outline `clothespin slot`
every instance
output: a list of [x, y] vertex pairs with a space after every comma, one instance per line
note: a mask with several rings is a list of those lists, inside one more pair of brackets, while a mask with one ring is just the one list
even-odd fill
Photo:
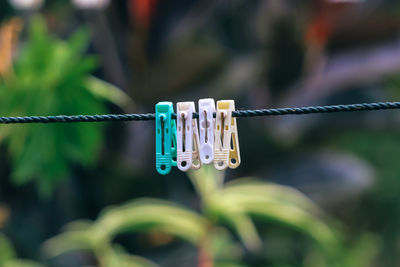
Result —
[[[172, 138], [171, 155], [171, 165], [176, 167], [177, 165], [177, 136], [177, 129], [175, 120], [171, 119], [171, 130]], [[171, 108], [171, 114], [174, 113], [173, 106]]]
[[200, 168], [201, 164], [198, 154], [199, 141], [199, 137], [197, 124], [197, 120], [192, 118], [195, 111], [195, 107], [194, 102], [178, 102], [177, 105], [177, 165], [180, 170], [186, 171], [190, 169], [196, 169]]
[[235, 109], [235, 105], [233, 100], [222, 100], [217, 102], [217, 106], [215, 126], [214, 163], [215, 168], [219, 170], [225, 170], [228, 166], [231, 168], [237, 168], [240, 164], [240, 157], [238, 137], [236, 122], [236, 118], [232, 117], [232, 113]]
[[160, 174], [164, 175], [168, 174], [171, 170], [172, 166], [175, 164], [173, 160], [174, 153], [173, 148], [173, 140], [176, 133], [176, 128], [174, 120], [173, 121], [171, 117], [173, 113], [173, 104], [170, 102], [159, 102], [156, 106], [156, 145], [156, 169]]
[[195, 169], [196, 170], [200, 168], [201, 166], [201, 161], [199, 151], [199, 133], [198, 128], [197, 119], [193, 119], [192, 121], [193, 133], [193, 145], [192, 160], [192, 164], [191, 169]]
[[199, 109], [199, 116], [200, 138], [200, 159], [203, 164], [208, 164], [214, 161], [214, 131], [215, 121], [213, 115], [215, 112], [215, 104], [214, 99], [202, 99], [198, 101]]

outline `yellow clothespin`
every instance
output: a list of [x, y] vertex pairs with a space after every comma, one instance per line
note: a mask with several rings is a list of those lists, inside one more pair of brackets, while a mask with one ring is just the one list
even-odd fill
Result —
[[231, 168], [237, 168], [240, 164], [240, 154], [238, 137], [236, 121], [236, 118], [232, 117], [232, 113], [235, 109], [235, 105], [233, 100], [222, 100], [217, 102], [216, 120], [215, 127], [214, 159], [214, 165], [217, 170], [225, 170], [228, 166]]

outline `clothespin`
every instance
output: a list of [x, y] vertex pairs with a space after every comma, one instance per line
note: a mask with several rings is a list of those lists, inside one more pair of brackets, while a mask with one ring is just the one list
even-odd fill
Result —
[[198, 104], [199, 108], [199, 117], [200, 139], [200, 147], [199, 151], [201, 163], [205, 164], [209, 164], [213, 162], [214, 156], [214, 131], [215, 121], [213, 115], [215, 112], [215, 104], [214, 99], [208, 98], [210, 99], [203, 99], [199, 100]]
[[[171, 165], [175, 167], [177, 166], [177, 132], [176, 121], [173, 119], [171, 119], [171, 130], [172, 138], [171, 157]], [[173, 106], [171, 108], [171, 114], [173, 114], [174, 113]]]
[[[239, 141], [238, 134], [236, 118], [232, 116], [231, 121], [231, 139], [229, 155], [229, 168], [234, 169], [238, 167], [240, 165], [241, 161], [239, 145]], [[233, 100], [233, 105], [233, 112], [235, 109], [235, 105]]]
[[237, 168], [240, 164], [240, 155], [238, 137], [236, 121], [236, 118], [232, 117], [232, 113], [235, 109], [235, 105], [233, 100], [222, 100], [217, 102], [217, 106], [215, 126], [215, 133], [214, 156], [214, 165], [216, 169], [221, 170], [225, 170], [228, 166], [231, 168]]
[[199, 155], [199, 136], [198, 132], [197, 119], [192, 118], [195, 111], [195, 107], [194, 102], [178, 102], [177, 105], [177, 165], [180, 170], [185, 171], [192, 169], [199, 169], [201, 166]]
[[173, 104], [170, 102], [160, 102], [155, 107], [156, 111], [156, 115], [155, 119], [156, 123], [156, 169], [160, 174], [164, 175], [168, 174], [171, 170], [172, 166], [176, 166], [176, 152], [176, 126], [175, 122], [171, 117], [173, 113]]

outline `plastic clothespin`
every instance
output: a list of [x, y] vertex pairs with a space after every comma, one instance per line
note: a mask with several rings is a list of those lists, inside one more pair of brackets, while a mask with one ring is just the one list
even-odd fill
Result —
[[[173, 119], [171, 119], [171, 123], [172, 139], [171, 156], [171, 165], [176, 167], [177, 165], [177, 132], [176, 121]], [[174, 112], [173, 107], [171, 107], [171, 114], [175, 113]]]
[[235, 105], [233, 100], [222, 100], [217, 102], [217, 106], [215, 128], [215, 134], [214, 157], [214, 165], [217, 170], [225, 170], [228, 166], [231, 168], [237, 168], [240, 164], [240, 154], [236, 121], [236, 118], [232, 117], [232, 113], [235, 109]]
[[199, 151], [201, 162], [204, 164], [209, 164], [213, 162], [214, 156], [214, 131], [215, 121], [213, 115], [215, 112], [215, 103], [214, 99], [211, 98], [207, 99], [203, 99], [199, 100], [198, 104], [199, 108], [199, 116], [200, 138], [200, 147]]
[[185, 171], [192, 169], [197, 169], [201, 167], [201, 164], [199, 156], [199, 136], [198, 132], [197, 119], [192, 118], [195, 111], [195, 107], [194, 102], [178, 102], [177, 105], [177, 165], [180, 170]]
[[194, 118], [192, 121], [193, 129], [193, 147], [192, 160], [192, 164], [191, 169], [197, 170], [198, 169], [201, 167], [201, 163], [199, 149], [199, 133], [198, 128], [197, 119]]
[[[232, 116], [231, 119], [231, 139], [229, 155], [229, 168], [234, 169], [238, 167], [240, 165], [241, 161], [239, 145], [239, 141], [238, 134], [236, 118]], [[233, 100], [233, 112], [235, 109], [235, 105]]]
[[176, 166], [176, 160], [173, 158], [176, 157], [176, 126], [175, 122], [171, 117], [173, 113], [173, 104], [170, 102], [160, 102], [155, 106], [156, 112], [156, 119], [155, 117], [156, 125], [156, 169], [160, 174], [164, 175], [168, 174], [172, 170], [172, 166]]

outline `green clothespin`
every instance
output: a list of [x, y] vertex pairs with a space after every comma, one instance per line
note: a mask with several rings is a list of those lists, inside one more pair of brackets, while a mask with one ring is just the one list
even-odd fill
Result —
[[155, 117], [156, 125], [156, 169], [160, 174], [164, 175], [168, 174], [171, 170], [172, 166], [176, 166], [176, 125], [175, 120], [172, 119], [172, 114], [174, 113], [173, 106], [172, 102], [160, 102], [155, 106], [156, 112], [156, 119]]

